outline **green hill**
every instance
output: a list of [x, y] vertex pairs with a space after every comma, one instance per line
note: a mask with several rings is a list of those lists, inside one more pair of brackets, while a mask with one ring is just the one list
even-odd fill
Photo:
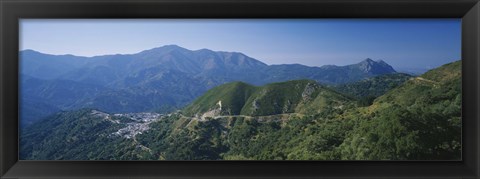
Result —
[[127, 126], [126, 123], [132, 122], [128, 118], [111, 115], [96, 110], [88, 109], [82, 109], [77, 111], [65, 112], [61, 112], [48, 117], [41, 121], [25, 128], [20, 134], [20, 159], [25, 160], [139, 160], [151, 154], [138, 148], [136, 142], [124, 138], [111, 136], [118, 130]]
[[461, 96], [461, 61], [446, 64], [438, 68], [429, 71], [418, 77], [412, 78], [404, 83], [404, 84], [390, 91], [376, 100], [377, 103], [393, 103], [407, 107], [415, 104], [426, 103], [433, 105], [437, 104], [438, 100], [444, 100], [452, 97], [455, 98]]
[[241, 111], [246, 102], [253, 92], [257, 90], [257, 87], [247, 84], [243, 82], [233, 82], [218, 86], [208, 91], [203, 95], [196, 99], [193, 103], [189, 105], [183, 110], [186, 115], [192, 116], [199, 113], [204, 113], [213, 109], [219, 108], [219, 101], [221, 101], [222, 110], [220, 112], [221, 114], [230, 115], [238, 115]]
[[273, 83], [262, 86], [254, 86], [241, 82], [228, 83], [214, 88], [203, 95], [196, 100], [190, 105], [185, 108], [184, 113], [190, 116], [201, 116], [207, 114], [211, 117], [215, 112], [215, 115], [234, 115], [257, 116], [263, 116], [290, 113], [297, 113], [308, 114], [317, 113], [328, 108], [341, 108], [352, 100], [340, 94], [311, 80], [293, 80], [291, 81]]
[[361, 99], [367, 97], [376, 97], [380, 96], [384, 94], [390, 90], [402, 84], [409, 79], [413, 77], [413, 76], [407, 74], [399, 73], [394, 73], [390, 74], [381, 75], [359, 81], [351, 83], [343, 84], [332, 87], [338, 91], [342, 93], [350, 95], [358, 99]]
[[377, 98], [371, 106], [357, 110], [350, 114], [360, 116], [358, 126], [353, 130], [340, 147], [342, 159], [393, 159], [397, 160], [406, 159], [431, 160], [440, 159], [448, 160], [461, 158], [461, 154], [461, 76], [461, 61], [457, 61], [429, 71], [421, 76], [411, 79], [400, 86]]

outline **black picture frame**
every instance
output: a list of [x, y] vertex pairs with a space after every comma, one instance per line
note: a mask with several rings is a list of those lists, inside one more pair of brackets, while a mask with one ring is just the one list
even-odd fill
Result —
[[[138, 178], [284, 178], [439, 178], [480, 178], [480, 107], [480, 4], [478, 0], [329, 0], [203, 0], [199, 1], [189, 0], [144, 0], [140, 1], [130, 0], [125, 1], [113, 0], [40, 0], [36, 1], [26, 0], [0, 0], [0, 23], [1, 28], [0, 41], [0, 178]], [[102, 161], [18, 161], [18, 80], [19, 18], [462, 18], [462, 92], [463, 96], [462, 109], [463, 126], [462, 131], [462, 161]]]

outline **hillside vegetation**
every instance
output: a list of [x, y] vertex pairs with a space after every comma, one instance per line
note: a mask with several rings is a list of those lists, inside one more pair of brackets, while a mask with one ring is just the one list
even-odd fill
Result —
[[334, 86], [333, 87], [335, 90], [353, 97], [359, 100], [360, 105], [370, 105], [376, 97], [380, 96], [384, 94], [394, 88], [402, 84], [406, 81], [413, 77], [413, 76], [407, 74], [401, 73], [393, 73], [389, 74], [381, 75], [351, 83], [342, 84]]
[[[88, 111], [66, 112], [53, 116], [41, 123], [32, 124], [22, 135], [21, 145], [25, 152], [21, 154], [21, 159], [58, 159], [69, 160], [82, 158], [87, 160], [104, 159], [123, 159], [127, 158], [145, 160], [461, 160], [461, 61], [457, 61], [432, 70], [418, 77], [412, 77], [399, 74], [399, 78], [393, 77], [373, 79], [373, 81], [388, 79], [386, 84], [391, 83], [396, 85], [366, 105], [359, 104], [359, 100], [311, 80], [296, 80], [256, 86], [241, 82], [226, 83], [210, 90], [182, 110], [166, 115], [151, 123], [148, 129], [132, 138], [110, 135], [129, 122], [125, 121], [117, 123], [100, 119]], [[391, 79], [400, 79], [403, 83]]]
[[211, 90], [196, 100], [190, 105], [185, 108], [184, 113], [191, 116], [202, 114], [211, 111], [218, 110], [218, 115], [234, 115], [257, 116], [265, 116], [279, 114], [295, 113], [308, 114], [314, 114], [324, 110], [335, 108], [344, 108], [351, 100], [351, 99], [333, 90], [319, 84], [312, 80], [292, 80], [292, 81], [273, 83], [262, 86], [255, 86], [240, 82], [234, 82], [219, 86]]

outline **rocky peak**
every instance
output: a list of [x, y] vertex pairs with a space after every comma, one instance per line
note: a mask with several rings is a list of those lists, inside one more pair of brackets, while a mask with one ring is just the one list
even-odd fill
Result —
[[366, 59], [356, 65], [358, 68], [360, 70], [367, 73], [376, 74], [381, 74], [392, 73], [397, 72], [391, 66], [384, 61], [382, 60], [375, 61], [369, 58]]

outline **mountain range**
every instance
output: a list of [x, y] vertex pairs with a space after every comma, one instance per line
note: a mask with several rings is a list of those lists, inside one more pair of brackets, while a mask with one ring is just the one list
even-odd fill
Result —
[[87, 57], [83, 57], [71, 55], [50, 55], [31, 50], [25, 50], [20, 52], [21, 117], [22, 125], [30, 124], [56, 112], [84, 108], [93, 108], [112, 113], [140, 112], [151, 111], [163, 113], [172, 111], [183, 107], [212, 88], [229, 82], [240, 81], [254, 85], [264, 85], [270, 83], [301, 79], [310, 79], [322, 84], [328, 84], [333, 85], [349, 83], [380, 75], [397, 73], [392, 67], [383, 61], [375, 61], [367, 59], [355, 64], [344, 66], [329, 65], [318, 67], [313, 67], [297, 64], [269, 65], [241, 53], [233, 52], [222, 52], [205, 49], [192, 51], [175, 45], [168, 45], [132, 54], [122, 54]]
[[[260, 85], [254, 85], [238, 81], [222, 84], [209, 90], [182, 109], [145, 122], [134, 122], [135, 117], [129, 119], [127, 115], [112, 114], [92, 109], [83, 109], [57, 113], [25, 128], [21, 133], [20, 144], [20, 159], [35, 160], [457, 160], [461, 159], [461, 106], [462, 100], [461, 87], [461, 60], [431, 70], [419, 76], [397, 75], [389, 74], [355, 82], [338, 88], [307, 79], [277, 82]], [[375, 98], [370, 103], [359, 105], [359, 96], [366, 94]], [[355, 87], [362, 88], [366, 86], [374, 86], [385, 89], [375, 90], [347, 90]], [[118, 135], [124, 130], [132, 130], [136, 135]]]

